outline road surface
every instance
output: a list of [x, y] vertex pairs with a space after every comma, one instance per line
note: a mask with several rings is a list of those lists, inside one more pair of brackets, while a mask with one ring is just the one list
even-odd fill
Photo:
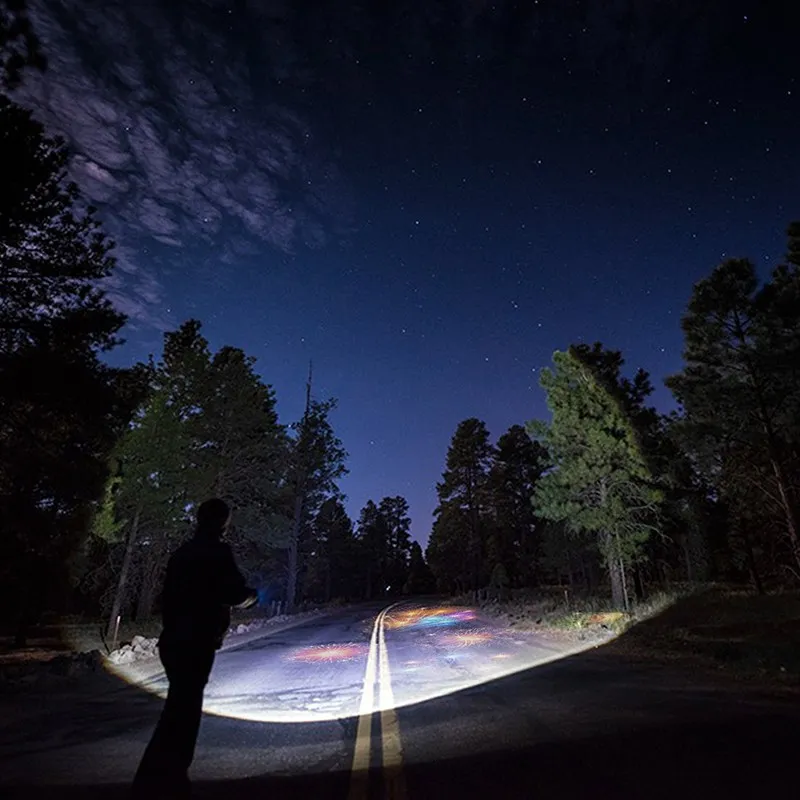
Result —
[[[340, 798], [350, 800], [434, 798], [698, 797], [791, 795], [797, 789], [795, 764], [800, 705], [784, 697], [697, 675], [680, 668], [628, 663], [601, 647], [572, 655], [540, 636], [520, 634], [491, 623], [471, 610], [404, 603], [391, 607], [349, 609], [234, 646], [219, 654], [206, 695], [205, 714], [192, 773], [196, 797]], [[83, 680], [50, 692], [31, 691], [0, 697], [0, 797], [123, 797], [157, 719], [166, 683], [156, 670], [128, 669], [124, 679], [111, 675]]]

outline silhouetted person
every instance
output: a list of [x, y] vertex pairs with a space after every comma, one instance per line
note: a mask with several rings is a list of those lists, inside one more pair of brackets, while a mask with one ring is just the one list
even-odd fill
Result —
[[135, 797], [188, 797], [190, 789], [188, 770], [193, 760], [201, 717], [204, 688], [207, 684], [217, 650], [221, 645], [230, 623], [230, 606], [249, 607], [257, 600], [256, 592], [248, 587], [235, 562], [229, 545], [222, 541], [230, 520], [230, 509], [221, 499], [210, 499], [200, 505], [197, 516], [197, 527], [193, 537], [177, 549], [168, 562], [162, 600], [163, 629], [159, 642], [159, 652], [169, 683], [168, 695], [159, 721], [136, 774], [133, 785]]

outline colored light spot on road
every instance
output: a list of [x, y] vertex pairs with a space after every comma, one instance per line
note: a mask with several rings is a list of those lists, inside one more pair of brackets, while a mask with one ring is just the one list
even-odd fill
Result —
[[486, 631], [474, 630], [448, 635], [444, 641], [449, 644], [459, 647], [467, 647], [486, 643], [492, 640], [492, 635]]
[[289, 660], [308, 663], [331, 662], [337, 662], [353, 660], [365, 655], [367, 651], [367, 646], [362, 644], [333, 644], [312, 646], [296, 650], [289, 654]]
[[422, 618], [418, 624], [422, 627], [437, 627], [455, 624], [456, 620], [446, 616], [438, 615], [433, 615], [431, 616]]
[[447, 627], [475, 619], [475, 612], [470, 609], [461, 609], [454, 607], [437, 607], [433, 608], [419, 607], [405, 610], [387, 615], [385, 621], [385, 626], [390, 629], [413, 628], [430, 628]]
[[511, 657], [511, 655], [506, 653], [500, 653], [498, 654], [494, 654], [491, 658], [494, 660], [501, 660], [506, 659]]

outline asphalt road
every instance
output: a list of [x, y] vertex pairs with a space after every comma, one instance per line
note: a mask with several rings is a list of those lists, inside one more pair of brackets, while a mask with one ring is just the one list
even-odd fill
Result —
[[[468, 611], [405, 603], [386, 610], [376, 607], [338, 612], [227, 649], [219, 654], [206, 695], [205, 714], [192, 773], [196, 797], [346, 798], [350, 800], [424, 798], [642, 797], [795, 796], [800, 702], [680, 668], [629, 663], [602, 647], [566, 656], [552, 641], [503, 629]], [[42, 691], [0, 697], [0, 797], [123, 797], [160, 711], [164, 677], [133, 668], [125, 676], [101, 676]]]

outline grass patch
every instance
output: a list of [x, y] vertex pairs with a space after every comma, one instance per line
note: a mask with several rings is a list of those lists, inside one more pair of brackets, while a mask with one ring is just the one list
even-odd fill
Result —
[[[563, 640], [607, 642], [603, 652], [636, 661], [677, 662], [722, 672], [736, 678], [753, 679], [785, 685], [800, 684], [800, 592], [782, 593], [760, 596], [746, 590], [713, 585], [702, 587], [680, 587], [670, 592], [660, 592], [635, 605], [630, 613], [617, 612], [601, 597], [567, 603], [562, 595], [553, 594], [531, 595], [503, 602], [489, 601], [477, 604], [480, 612], [502, 624], [523, 631], [532, 631]], [[466, 596], [455, 599], [457, 603], [475, 606], [474, 598]]]
[[[622, 612], [612, 608], [610, 602], [603, 598], [590, 598], [568, 601], [561, 595], [529, 595], [519, 599], [502, 602], [490, 601], [477, 604], [482, 613], [514, 628], [561, 634], [575, 634], [580, 640], [592, 636], [603, 638], [622, 633], [635, 624], [660, 613], [677, 601], [681, 595], [680, 591], [658, 593], [635, 605], [630, 612]], [[459, 604], [475, 605], [471, 598], [466, 596], [455, 599]]]

